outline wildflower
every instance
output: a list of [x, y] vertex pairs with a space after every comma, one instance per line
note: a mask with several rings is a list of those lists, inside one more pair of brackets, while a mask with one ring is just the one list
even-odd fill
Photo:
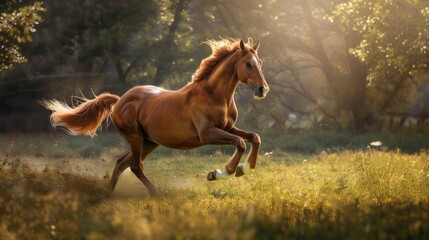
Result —
[[370, 146], [374, 147], [378, 147], [382, 146], [382, 142], [380, 141], [373, 141], [375, 142], [371, 142], [370, 145]]
[[380, 150], [382, 145], [383, 145], [381, 141], [373, 141], [375, 142], [371, 142], [367, 147], [369, 149], [376, 149]]
[[264, 156], [269, 156], [273, 155], [273, 154], [272, 150], [271, 152], [268, 152], [264, 153]]

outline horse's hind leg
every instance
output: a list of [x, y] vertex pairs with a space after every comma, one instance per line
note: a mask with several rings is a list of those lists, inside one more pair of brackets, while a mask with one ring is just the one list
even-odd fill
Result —
[[132, 157], [131, 153], [128, 153], [126, 154], [117, 160], [115, 167], [112, 174], [112, 177], [109, 183], [109, 191], [112, 193], [118, 181], [118, 179], [120, 175], [125, 169], [129, 167], [131, 163]]
[[131, 163], [131, 170], [136, 176], [145, 186], [151, 196], [156, 195], [156, 189], [154, 185], [150, 182], [144, 174], [142, 164], [143, 160], [154, 150], [158, 147], [158, 144], [152, 142], [148, 140], [144, 140], [140, 137], [132, 139], [134, 141], [130, 141], [131, 149], [133, 157]]

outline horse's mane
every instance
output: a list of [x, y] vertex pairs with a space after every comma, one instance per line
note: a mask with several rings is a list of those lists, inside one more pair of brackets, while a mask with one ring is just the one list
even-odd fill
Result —
[[208, 57], [202, 60], [200, 66], [196, 71], [192, 77], [192, 81], [195, 82], [202, 80], [206, 78], [211, 74], [213, 70], [217, 65], [219, 63], [227, 57], [229, 56], [239, 49], [239, 40], [233, 39], [223, 39], [219, 40], [208, 40], [204, 43], [209, 46], [212, 50], [212, 54]]

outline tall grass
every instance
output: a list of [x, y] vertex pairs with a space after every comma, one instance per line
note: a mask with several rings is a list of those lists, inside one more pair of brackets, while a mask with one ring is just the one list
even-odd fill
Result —
[[232, 177], [224, 181], [208, 182], [205, 178], [209, 170], [221, 167], [228, 156], [224, 155], [177, 154], [173, 155], [154, 155], [144, 162], [145, 172], [158, 188], [159, 195], [151, 199], [142, 185], [129, 171], [124, 172], [113, 195], [108, 195], [105, 191], [110, 172], [113, 167], [116, 152], [103, 147], [99, 158], [86, 158], [78, 153], [69, 153], [59, 156], [42, 153], [46, 156], [0, 154], [0, 239], [216, 239], [317, 239], [408, 238], [423, 239], [429, 237], [429, 154], [423, 151], [415, 154], [404, 154], [399, 151], [349, 150], [304, 154], [275, 152], [260, 157], [257, 169], [240, 178]]

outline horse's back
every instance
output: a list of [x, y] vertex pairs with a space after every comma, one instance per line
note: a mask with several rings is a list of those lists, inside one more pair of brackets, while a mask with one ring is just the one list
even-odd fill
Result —
[[131, 89], [124, 94], [115, 106], [112, 116], [114, 122], [119, 131], [124, 135], [131, 134], [135, 134], [140, 131], [144, 131], [143, 136], [157, 143], [169, 147], [185, 149], [192, 148], [200, 146], [198, 135], [189, 112], [188, 105], [189, 93], [184, 89], [174, 91], [168, 90], [154, 86], [139, 86]]

